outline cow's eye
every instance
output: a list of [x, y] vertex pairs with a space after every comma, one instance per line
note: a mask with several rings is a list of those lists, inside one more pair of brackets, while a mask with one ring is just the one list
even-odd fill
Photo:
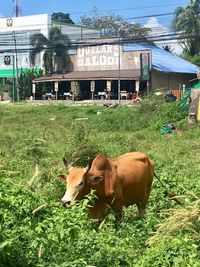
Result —
[[85, 181], [81, 181], [78, 186], [80, 187], [83, 186], [84, 182]]

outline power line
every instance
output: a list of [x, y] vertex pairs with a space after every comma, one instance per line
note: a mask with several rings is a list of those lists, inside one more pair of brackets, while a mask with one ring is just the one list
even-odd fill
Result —
[[[157, 5], [143, 6], [131, 8], [132, 7], [120, 9], [101, 10], [97, 10], [98, 13], [115, 12], [123, 11], [132, 10], [144, 9], [155, 8], [165, 7], [172, 6], [178, 6], [174, 4], [166, 4], [162, 5]], [[70, 15], [79, 14], [91, 14], [92, 12], [92, 10], [90, 11], [75, 12], [71, 12]], [[173, 3], [175, 2], [173, 1], [172, 1]]]

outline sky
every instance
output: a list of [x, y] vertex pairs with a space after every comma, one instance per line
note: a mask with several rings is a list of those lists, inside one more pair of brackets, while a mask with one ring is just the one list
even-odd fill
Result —
[[[14, 3], [17, 1], [19, 2], [20, 10], [22, 16], [25, 16], [37, 14], [42, 14], [46, 13], [51, 15], [52, 13], [57, 12], [69, 13], [71, 18], [76, 24], [80, 24], [80, 17], [85, 15], [87, 16], [91, 16], [91, 12], [94, 7], [97, 8], [100, 15], [120, 15], [124, 19], [131, 23], [136, 22], [152, 28], [152, 34], [170, 32], [170, 23], [172, 19], [172, 14], [176, 8], [181, 6], [184, 7], [189, 4], [190, 0], [129, 0], [61, 0], [0, 0], [1, 5], [0, 12], [0, 17], [6, 17], [6, 18], [14, 16]], [[172, 43], [173, 44], [169, 44], [177, 49], [177, 45]], [[176, 52], [179, 53], [178, 49]]]
[[[148, 16], [158, 14], [169, 13], [174, 11], [176, 7], [181, 6], [185, 6], [191, 1], [187, 0], [139, 0], [141, 1], [135, 0], [134, 1], [128, 0], [69, 0], [18, 0], [19, 4], [21, 8], [21, 13], [23, 16], [37, 14], [41, 14], [45, 13], [52, 14], [53, 12], [57, 12], [70, 13], [71, 18], [77, 23], [81, 22], [80, 21], [80, 17], [84, 15], [90, 15], [91, 11], [96, 6], [102, 15], [114, 14], [121, 15], [124, 19], [128, 19], [140, 16]], [[14, 15], [13, 3], [17, 0], [0, 0], [1, 5], [0, 12], [0, 17], [10, 17]], [[164, 20], [163, 19], [162, 15], [160, 19]]]

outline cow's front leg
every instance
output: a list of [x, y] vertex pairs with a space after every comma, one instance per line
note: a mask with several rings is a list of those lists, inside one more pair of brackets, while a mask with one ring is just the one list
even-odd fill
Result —
[[146, 203], [147, 205], [146, 201], [144, 201], [146, 202], [142, 201], [138, 203], [137, 204], [139, 216], [140, 219], [143, 219], [145, 217], [146, 207]]
[[121, 201], [116, 199], [115, 199], [111, 205], [111, 207], [115, 214], [115, 228], [119, 228], [118, 227], [120, 224], [122, 218], [123, 212], [123, 205]]
[[94, 224], [94, 227], [97, 231], [99, 228], [99, 227], [104, 219], [106, 215], [107, 206], [103, 203], [99, 202], [96, 202], [93, 207], [90, 207], [89, 210], [89, 217], [93, 220]]

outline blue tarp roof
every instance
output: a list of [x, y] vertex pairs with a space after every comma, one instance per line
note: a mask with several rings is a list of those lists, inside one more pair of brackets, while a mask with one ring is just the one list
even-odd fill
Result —
[[146, 44], [125, 44], [127, 45], [123, 45], [123, 51], [147, 50], [152, 50], [152, 68], [155, 70], [163, 72], [172, 73], [185, 73], [196, 74], [198, 70], [197, 66], [183, 59], [156, 46], [154, 46]]

